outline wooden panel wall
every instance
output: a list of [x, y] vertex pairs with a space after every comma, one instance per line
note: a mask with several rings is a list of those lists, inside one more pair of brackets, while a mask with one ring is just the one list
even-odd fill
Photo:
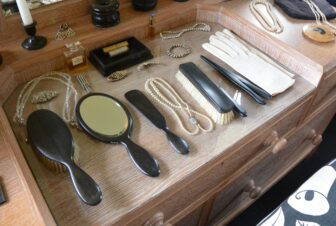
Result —
[[[89, 14], [91, 2], [91, 0], [64, 0], [64, 1], [53, 5], [47, 6], [32, 10], [32, 15], [34, 20], [38, 22], [38, 27], [39, 29], [47, 27], [54, 24], [70, 21], [75, 18]], [[16, 38], [20, 37], [24, 35], [24, 30], [22, 26], [22, 22], [19, 14], [14, 15], [9, 17], [5, 17], [0, 9], [0, 45]], [[132, 2], [129, 0], [119, 0], [121, 6], [119, 7], [122, 8], [127, 6]]]

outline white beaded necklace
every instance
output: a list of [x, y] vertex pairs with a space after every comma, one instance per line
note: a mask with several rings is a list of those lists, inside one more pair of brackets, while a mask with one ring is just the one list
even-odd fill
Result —
[[161, 36], [162, 40], [173, 39], [181, 37], [184, 33], [193, 31], [210, 32], [211, 30], [211, 26], [205, 23], [196, 23], [196, 24], [189, 28], [186, 28], [179, 31], [164, 31], [160, 33], [160, 38]]
[[[65, 99], [63, 107], [63, 119], [67, 122], [75, 122], [75, 108], [77, 101], [77, 92], [71, 80], [71, 78], [69, 74], [58, 72], [49, 72], [29, 81], [23, 88], [20, 93], [17, 101], [15, 114], [12, 121], [19, 123], [21, 125], [25, 125], [25, 120], [23, 115], [24, 109], [29, 98], [37, 85], [42, 81], [47, 80], [56, 81], [61, 83], [67, 87], [66, 92]], [[70, 105], [71, 97], [73, 98], [73, 110], [70, 109]]]
[[[252, 0], [250, 3], [250, 9], [253, 14], [262, 26], [267, 30], [271, 32], [277, 33], [281, 33], [283, 30], [284, 29], [278, 18], [272, 9], [273, 9], [272, 4], [268, 1], [270, 0]], [[264, 5], [269, 16], [271, 17], [272, 21], [271, 23], [265, 16], [260, 9], [257, 8], [257, 5]]]
[[[164, 106], [170, 109], [174, 114], [177, 119], [179, 124], [186, 133], [190, 135], [197, 135], [200, 131], [205, 132], [211, 132], [214, 127], [212, 120], [207, 116], [190, 108], [190, 107], [179, 95], [170, 84], [169, 84], [164, 80], [160, 78], [151, 78], [146, 81], [145, 86], [146, 91], [159, 103]], [[195, 125], [195, 130], [191, 131], [186, 128], [177, 112], [178, 110], [182, 111], [192, 125]], [[201, 117], [208, 121], [210, 127], [205, 128], [199, 123], [196, 117]], [[160, 91], [160, 89], [164, 90], [169, 96], [172, 99], [170, 100]]]

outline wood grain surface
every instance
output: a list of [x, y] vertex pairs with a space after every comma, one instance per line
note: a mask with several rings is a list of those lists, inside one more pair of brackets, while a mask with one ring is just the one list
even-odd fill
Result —
[[[163, 198], [162, 193], [166, 191], [176, 191], [178, 182], [184, 180], [196, 170], [202, 169], [209, 161], [224, 155], [231, 146], [252, 135], [257, 128], [272, 120], [272, 118], [284, 111], [289, 107], [301, 100], [313, 91], [313, 86], [297, 75], [295, 85], [287, 92], [274, 98], [267, 106], [261, 106], [256, 104], [244, 95], [242, 102], [249, 115], [246, 119], [237, 118], [230, 126], [218, 126], [214, 132], [191, 137], [183, 134], [171, 113], [157, 104], [156, 105], [164, 113], [171, 129], [187, 139], [191, 146], [191, 153], [187, 156], [178, 155], [170, 148], [164, 135], [153, 126], [140, 114], [125, 101], [124, 93], [131, 89], [139, 89], [144, 91], [144, 84], [147, 79], [153, 77], [162, 77], [172, 84], [188, 102], [195, 106], [197, 110], [202, 110], [182, 88], [175, 78], [179, 64], [190, 61], [194, 62], [219, 85], [228, 89], [229, 93], [234, 94], [234, 89], [199, 59], [199, 54], [209, 55], [201, 48], [201, 44], [209, 39], [210, 33], [187, 33], [178, 40], [161, 41], [158, 37], [154, 40], [144, 42], [152, 51], [157, 60], [163, 63], [167, 66], [154, 66], [143, 72], [137, 72], [135, 67], [130, 68], [131, 75], [116, 83], [109, 83], [95, 70], [91, 69], [88, 78], [92, 85], [94, 91], [108, 93], [119, 99], [127, 105], [131, 111], [135, 122], [133, 140], [145, 148], [160, 161], [162, 174], [155, 179], [144, 176], [135, 169], [123, 147], [119, 145], [109, 145], [100, 143], [89, 138], [82, 132], [72, 129], [77, 148], [80, 153], [80, 164], [87, 173], [92, 176], [101, 187], [103, 194], [103, 202], [97, 206], [91, 207], [81, 203], [74, 192], [69, 178], [66, 174], [58, 175], [47, 170], [39, 161], [29, 145], [25, 141], [25, 129], [12, 123], [12, 127], [38, 184], [57, 223], [61, 225], [106, 224], [116, 223], [127, 214], [142, 207], [156, 199]], [[182, 43], [193, 47], [193, 54], [183, 59], [170, 59], [165, 53], [166, 49], [174, 43]], [[28, 105], [25, 111], [25, 118], [36, 108], [48, 108], [60, 114], [63, 99], [62, 95], [50, 103], [39, 106]], [[18, 87], [8, 99], [4, 106], [9, 119], [13, 116], [16, 100], [21, 87]], [[40, 90], [52, 87], [62, 93], [62, 88], [54, 84], [46, 83], [39, 87]], [[213, 29], [212, 33], [224, 27], [211, 23]]]
[[[39, 29], [39, 33], [48, 37], [49, 45], [44, 49], [34, 52], [29, 52], [22, 49], [20, 44], [24, 37], [23, 33], [11, 41], [3, 41], [11, 38], [11, 34], [6, 33], [7, 21], [0, 19], [0, 51], [4, 56], [5, 62], [0, 68], [0, 103], [5, 109], [7, 117], [2, 109], [0, 115], [0, 167], [2, 180], [8, 193], [10, 202], [0, 207], [1, 224], [10, 225], [24, 223], [31, 225], [53, 225], [55, 220], [60, 225], [111, 224], [124, 225], [171, 196], [179, 192], [182, 187], [207, 170], [218, 160], [236, 154], [238, 147], [262, 133], [264, 128], [272, 122], [274, 118], [285, 113], [289, 108], [299, 104], [312, 92], [322, 79], [322, 74], [329, 74], [328, 81], [334, 81], [335, 55], [335, 45], [331, 43], [327, 44], [316, 44], [304, 38], [301, 32], [304, 22], [288, 18], [277, 8], [277, 14], [285, 25], [285, 32], [279, 35], [270, 34], [261, 28], [248, 10], [247, 1], [239, 0], [223, 2], [216, 0], [197, 1], [191, 0], [185, 3], [179, 3], [168, 0], [161, 0], [157, 9], [156, 32], [177, 27], [195, 21], [210, 21], [226, 26], [298, 74], [294, 87], [284, 94], [278, 96], [266, 106], [256, 105], [244, 95], [243, 104], [248, 109], [249, 117], [245, 119], [237, 119], [227, 127], [219, 127], [212, 133], [189, 138], [177, 127], [177, 123], [170, 117], [171, 113], [156, 105], [168, 117], [168, 122], [172, 129], [189, 141], [192, 147], [192, 153], [188, 156], [179, 156], [170, 149], [164, 135], [150, 124], [144, 117], [127, 103], [123, 96], [126, 91], [133, 88], [143, 89], [144, 80], [153, 76], [164, 77], [180, 91], [182, 86], [175, 84], [174, 76], [180, 63], [190, 60], [195, 62], [218, 84], [228, 89], [231, 95], [235, 90], [198, 59], [199, 52], [207, 55], [200, 47], [200, 43], [206, 41], [210, 34], [200, 34], [191, 33], [178, 40], [193, 47], [193, 54], [182, 60], [172, 60], [164, 55], [165, 49], [173, 43], [146, 39], [149, 19], [148, 13], [136, 12], [127, 5], [121, 9], [122, 23], [116, 27], [105, 29], [98, 29], [91, 24], [89, 15], [77, 15], [68, 21], [77, 33], [75, 38], [59, 42], [52, 40], [62, 20], [58, 20], [54, 23], [44, 22], [46, 26]], [[22, 83], [47, 71], [63, 68], [62, 50], [65, 43], [75, 40], [81, 40], [90, 50], [130, 35], [133, 35], [143, 40], [159, 60], [166, 63], [166, 67], [160, 66], [154, 67], [145, 72], [137, 73], [135, 66], [131, 69], [133, 73], [126, 79], [117, 83], [107, 83], [92, 67], [89, 80], [93, 83], [95, 91], [108, 93], [119, 98], [129, 107], [135, 120], [134, 140], [144, 147], [160, 160], [163, 174], [157, 179], [148, 178], [137, 172], [129, 160], [126, 151], [120, 146], [102, 144], [92, 140], [79, 131], [72, 129], [76, 140], [77, 150], [80, 154], [80, 165], [99, 183], [103, 190], [104, 200], [98, 207], [90, 207], [82, 204], [76, 196], [67, 175], [60, 175], [49, 171], [39, 162], [29, 145], [25, 143], [25, 130], [12, 123], [15, 102]], [[61, 114], [60, 106], [62, 95], [49, 104], [27, 107], [25, 117], [36, 108], [49, 108]], [[62, 87], [46, 83], [38, 89], [49, 87], [62, 91]], [[333, 91], [335, 87], [331, 82], [327, 89]], [[7, 173], [2, 173], [5, 166], [12, 170]], [[181, 92], [186, 99], [193, 100], [189, 95]], [[219, 25], [211, 24], [216, 29], [221, 29]], [[316, 104], [312, 110], [316, 110], [320, 104]], [[318, 88], [315, 94], [324, 91]], [[310, 116], [311, 110], [305, 114]]]

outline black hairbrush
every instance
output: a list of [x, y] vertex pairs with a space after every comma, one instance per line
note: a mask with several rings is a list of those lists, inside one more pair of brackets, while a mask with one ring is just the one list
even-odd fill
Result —
[[50, 160], [60, 163], [66, 167], [70, 174], [72, 182], [78, 195], [83, 202], [89, 205], [97, 205], [102, 199], [102, 193], [99, 187], [94, 180], [74, 163], [74, 145], [72, 136], [69, 129], [63, 120], [56, 114], [48, 110], [39, 110], [34, 112], [28, 117], [27, 124], [27, 129], [28, 139], [33, 148], [42, 156]]

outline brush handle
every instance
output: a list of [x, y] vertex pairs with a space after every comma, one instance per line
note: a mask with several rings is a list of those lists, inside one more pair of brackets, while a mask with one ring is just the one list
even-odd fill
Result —
[[131, 159], [137, 168], [143, 173], [151, 177], [155, 177], [159, 176], [160, 172], [160, 170], [158, 162], [144, 149], [130, 140], [129, 138], [124, 138], [121, 142], [122, 144], [126, 146], [129, 155]]
[[168, 127], [167, 127], [163, 129], [165, 131], [167, 139], [168, 139], [170, 144], [177, 153], [182, 154], [184, 155], [189, 153], [189, 146], [187, 142], [182, 138], [178, 136], [171, 131], [170, 131]]
[[102, 199], [102, 193], [99, 187], [93, 179], [86, 173], [75, 164], [72, 162], [67, 164], [66, 165], [70, 174], [72, 182], [78, 195], [83, 202], [89, 205], [95, 205], [99, 204]]
[[168, 129], [164, 116], [163, 116], [146, 96], [139, 90], [130, 90], [132, 91], [128, 91], [125, 95], [126, 99], [131, 103], [144, 115], [158, 128], [163, 130], [166, 132], [167, 138], [170, 142], [171, 145], [176, 152], [180, 154], [185, 154], [189, 153], [189, 147], [186, 141], [176, 135]]

